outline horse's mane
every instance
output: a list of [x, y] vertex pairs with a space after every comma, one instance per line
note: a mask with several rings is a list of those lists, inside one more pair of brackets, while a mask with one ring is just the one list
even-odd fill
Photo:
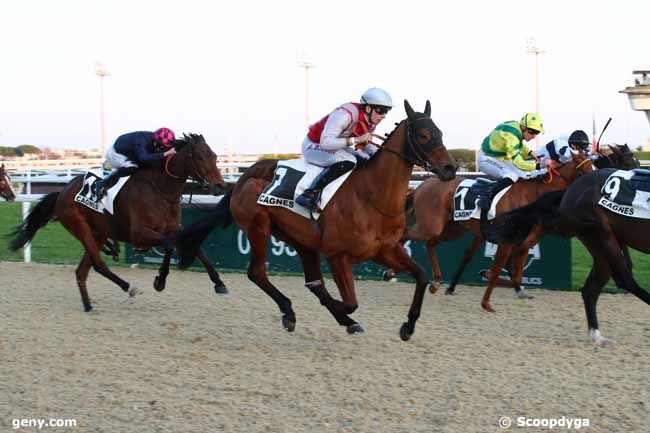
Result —
[[182, 137], [175, 140], [174, 147], [179, 151], [184, 147], [188, 145], [199, 144], [204, 144], [205, 142], [204, 137], [200, 134], [196, 134], [192, 133], [186, 134], [184, 132]]

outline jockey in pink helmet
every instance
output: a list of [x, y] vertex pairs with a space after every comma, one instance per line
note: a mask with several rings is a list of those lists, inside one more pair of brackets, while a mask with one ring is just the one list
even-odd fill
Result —
[[95, 182], [94, 186], [97, 198], [101, 199], [107, 190], [117, 183], [119, 178], [133, 174], [141, 166], [162, 166], [165, 157], [176, 154], [174, 146], [175, 136], [174, 132], [168, 128], [159, 128], [155, 132], [141, 131], [129, 133], [119, 136], [113, 145], [108, 149], [106, 158], [114, 170], [107, 178]]

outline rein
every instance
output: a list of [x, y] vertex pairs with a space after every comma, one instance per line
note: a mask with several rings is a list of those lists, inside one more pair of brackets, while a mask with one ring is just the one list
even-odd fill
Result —
[[[553, 180], [553, 176], [554, 174], [561, 178], [568, 185], [569, 185], [569, 181], [555, 168], [553, 167], [549, 167], [549, 169], [547, 173], [548, 175], [548, 182], [545, 178], [541, 181], [545, 184], [550, 184]], [[580, 167], [587, 162], [591, 160], [585, 159], [576, 165], [575, 170], [579, 171]]]
[[164, 170], [167, 175], [175, 179], [187, 179], [188, 176], [198, 181], [202, 184], [206, 184], [208, 183], [204, 177], [200, 175], [194, 163], [192, 152], [192, 143], [187, 144], [188, 148], [189, 156], [191, 167], [194, 173], [194, 175], [187, 176], [184, 178], [181, 176], [174, 175], [170, 170], [169, 165], [172, 160], [176, 155], [170, 155], [165, 158]]

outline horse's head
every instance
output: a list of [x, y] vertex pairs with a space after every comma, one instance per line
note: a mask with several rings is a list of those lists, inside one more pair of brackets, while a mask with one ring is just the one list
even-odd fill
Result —
[[430, 101], [426, 102], [424, 113], [415, 112], [406, 99], [404, 105], [407, 114], [406, 125], [406, 142], [403, 151], [403, 156], [405, 160], [415, 165], [418, 165], [430, 172], [436, 173], [441, 180], [446, 181], [453, 179], [457, 168], [453, 162], [453, 158], [448, 153], [443, 143], [442, 137], [442, 133], [432, 120], [430, 116], [431, 112]]
[[593, 171], [594, 167], [591, 160], [583, 150], [573, 151], [571, 152], [572, 159], [558, 167], [557, 170], [562, 178], [566, 180], [569, 179], [574, 179], [579, 176], [588, 172]]
[[217, 166], [217, 156], [205, 141], [202, 135], [198, 134], [183, 134], [183, 137], [175, 141], [175, 146], [179, 156], [186, 164], [185, 171], [189, 176], [200, 182], [214, 184], [223, 187], [225, 182]]
[[640, 161], [635, 157], [633, 152], [629, 148], [627, 144], [621, 145], [617, 145], [615, 144], [610, 146], [612, 153], [610, 156], [613, 168], [628, 170], [634, 169], [640, 167]]
[[0, 167], [0, 197], [4, 198], [5, 200], [10, 202], [15, 200], [16, 196], [12, 184], [11, 179], [5, 169], [4, 163]]

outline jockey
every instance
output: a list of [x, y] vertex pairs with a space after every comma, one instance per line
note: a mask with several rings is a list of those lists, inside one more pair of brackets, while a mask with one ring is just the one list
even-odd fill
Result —
[[[523, 143], [529, 141], [543, 131], [543, 122], [540, 116], [534, 113], [526, 113], [519, 122], [509, 121], [499, 124], [483, 141], [478, 156], [480, 170], [488, 175], [497, 177], [498, 181], [492, 186], [489, 196], [482, 197], [478, 204], [483, 208], [487, 208], [498, 192], [511, 185], [521, 178], [532, 178], [545, 173], [545, 169], [541, 170], [536, 154]], [[529, 157], [534, 159], [524, 159]]]
[[536, 156], [540, 158], [542, 165], [552, 160], [560, 164], [564, 164], [572, 159], [572, 153], [576, 153], [582, 150], [588, 154], [588, 151], [590, 144], [589, 138], [585, 132], [581, 130], [576, 130], [568, 137], [559, 137], [548, 143], [543, 147], [535, 152]]
[[[328, 184], [355, 167], [357, 158], [369, 159], [377, 150], [376, 146], [369, 144], [373, 132], [378, 124], [384, 119], [393, 106], [391, 97], [385, 90], [378, 88], [372, 88], [364, 92], [359, 103], [350, 102], [340, 106], [316, 123], [310, 126], [302, 145], [302, 152], [306, 162], [326, 168], [314, 180], [310, 186], [296, 199], [297, 203], [312, 210], [317, 210], [322, 191]], [[363, 150], [354, 150], [355, 147]]]
[[139, 166], [162, 166], [162, 161], [168, 156], [176, 154], [176, 150], [173, 146], [175, 139], [174, 132], [167, 128], [159, 128], [155, 132], [141, 131], [129, 133], [119, 136], [115, 142], [107, 151], [106, 158], [114, 170], [109, 176], [104, 179], [96, 181], [94, 185], [97, 198], [101, 199], [109, 188], [115, 185], [121, 177], [128, 176], [136, 172]]

